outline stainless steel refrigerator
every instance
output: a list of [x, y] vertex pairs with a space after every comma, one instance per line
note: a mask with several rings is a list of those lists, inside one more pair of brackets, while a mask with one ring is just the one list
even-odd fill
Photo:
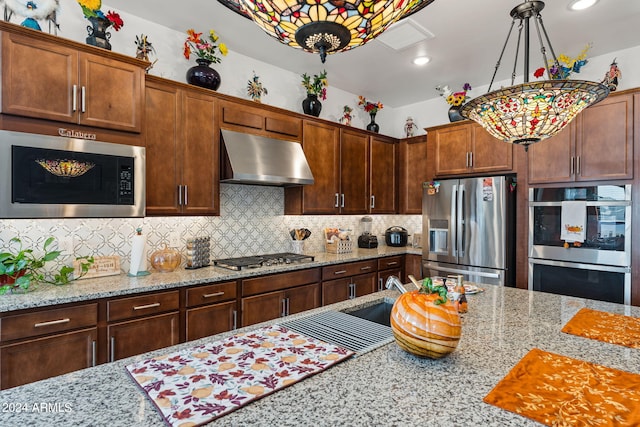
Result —
[[444, 276], [462, 274], [467, 281], [500, 285], [515, 286], [515, 204], [516, 182], [514, 176], [495, 176], [487, 177], [442, 180], [423, 184], [423, 277]]

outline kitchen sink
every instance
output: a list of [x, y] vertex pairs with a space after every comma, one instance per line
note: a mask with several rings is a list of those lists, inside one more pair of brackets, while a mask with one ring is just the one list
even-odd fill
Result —
[[386, 300], [371, 306], [363, 308], [353, 311], [346, 312], [346, 314], [371, 321], [376, 323], [390, 327], [390, 316], [393, 303]]

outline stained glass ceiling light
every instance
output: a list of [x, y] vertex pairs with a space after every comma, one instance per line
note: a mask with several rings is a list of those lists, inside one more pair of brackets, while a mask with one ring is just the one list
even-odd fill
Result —
[[389, 25], [418, 11], [430, 4], [435, 0], [275, 0], [217, 0], [222, 4], [243, 16], [253, 20], [259, 27], [282, 43], [292, 47], [319, 54], [324, 64], [327, 54], [349, 50], [367, 43], [382, 33]]
[[[580, 80], [554, 79], [543, 81], [529, 82], [529, 18], [534, 18], [544, 64], [547, 68], [547, 75], [551, 76], [546, 50], [541, 33], [541, 29], [553, 58], [553, 66], [560, 67], [543, 24], [540, 12], [544, 7], [544, 1], [527, 1], [512, 9], [510, 13], [513, 20], [497, 64], [487, 93], [471, 100], [460, 109], [461, 115], [475, 121], [481, 125], [493, 136], [506, 142], [527, 146], [555, 135], [567, 125], [585, 108], [602, 100], [609, 94], [609, 90], [605, 85], [595, 82]], [[511, 86], [491, 92], [491, 88], [516, 20], [519, 20], [518, 45], [516, 49], [516, 57], [512, 74]], [[519, 43], [524, 31], [524, 84], [514, 85], [515, 72], [518, 58]]]

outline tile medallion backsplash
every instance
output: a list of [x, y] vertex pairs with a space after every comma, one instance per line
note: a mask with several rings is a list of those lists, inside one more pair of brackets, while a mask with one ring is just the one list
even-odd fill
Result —
[[[221, 216], [191, 217], [99, 218], [41, 219], [34, 220], [22, 219], [0, 220], [0, 251], [4, 250], [12, 237], [19, 237], [25, 244], [40, 252], [45, 239], [50, 236], [54, 236], [66, 256], [59, 261], [69, 264], [75, 256], [96, 255], [120, 255], [122, 271], [128, 271], [132, 237], [137, 227], [141, 227], [147, 238], [147, 255], [164, 246], [175, 247], [186, 255], [186, 240], [190, 237], [211, 236], [211, 259], [292, 251], [292, 240], [288, 231], [293, 228], [308, 228], [312, 233], [309, 239], [305, 240], [305, 252], [324, 252], [324, 237], [322, 232], [325, 227], [340, 227], [352, 230], [354, 238], [360, 234], [360, 220], [363, 215], [328, 215], [296, 216], [284, 215], [284, 188], [233, 184], [221, 184]], [[422, 231], [421, 215], [372, 215], [372, 233], [378, 236], [379, 244], [384, 245], [384, 232], [389, 226], [397, 225], [405, 227], [410, 234]], [[72, 246], [73, 254], [68, 253]]]

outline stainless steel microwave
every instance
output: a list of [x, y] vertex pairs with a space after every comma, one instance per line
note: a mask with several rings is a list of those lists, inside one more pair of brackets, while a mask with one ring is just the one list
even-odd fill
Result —
[[4, 131], [0, 132], [0, 218], [51, 218], [74, 217], [143, 217], [145, 210], [145, 148], [90, 140]]

